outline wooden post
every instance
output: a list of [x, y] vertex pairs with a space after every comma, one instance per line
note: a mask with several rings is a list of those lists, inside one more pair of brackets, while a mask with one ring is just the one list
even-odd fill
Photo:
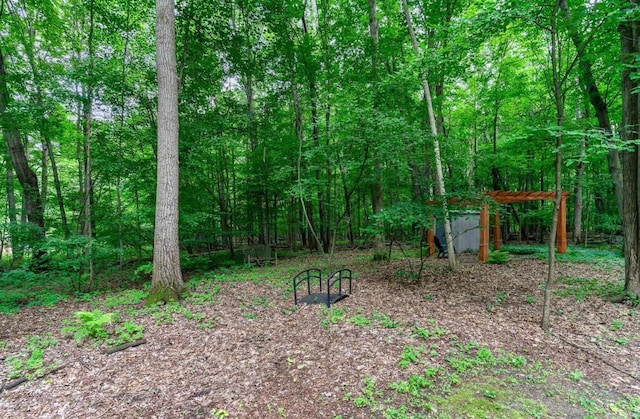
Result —
[[498, 208], [496, 211], [494, 215], [493, 236], [493, 246], [494, 250], [500, 250], [502, 241], [501, 240], [500, 212]]
[[563, 196], [561, 202], [559, 210], [558, 219], [557, 232], [556, 239], [557, 253], [564, 254], [567, 250], [567, 245], [566, 222], [566, 198], [567, 197]]
[[428, 253], [429, 257], [433, 257], [436, 253], [435, 252], [434, 235], [435, 223], [435, 218], [432, 214], [431, 218], [432, 226], [428, 229], [427, 233], [428, 243]]
[[488, 260], [489, 250], [489, 209], [488, 204], [485, 204], [482, 209], [480, 213], [480, 233], [479, 256], [479, 262], [485, 262]]

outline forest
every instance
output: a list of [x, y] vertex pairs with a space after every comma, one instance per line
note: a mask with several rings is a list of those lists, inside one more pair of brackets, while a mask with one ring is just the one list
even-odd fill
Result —
[[[7, 417], [314, 418], [443, 418], [640, 417], [640, 201], [640, 0], [155, 0], [0, 0], [0, 126], [2, 130], [0, 236], [0, 409]], [[455, 239], [475, 232], [477, 249], [464, 253]], [[535, 199], [516, 203], [510, 197], [533, 192]]]
[[[421, 229], [431, 227], [430, 215], [448, 216], [446, 207], [424, 205], [432, 199], [476, 199], [488, 190], [539, 191], [569, 190], [568, 213], [569, 238], [576, 244], [608, 242], [621, 247], [623, 226], [623, 156], [634, 155], [632, 134], [624, 138], [623, 97], [636, 96], [632, 86], [624, 95], [623, 77], [635, 83], [633, 55], [624, 65], [620, 29], [635, 19], [635, 2], [561, 0], [531, 2], [454, 0], [408, 1], [245, 1], [178, 1], [174, 8], [179, 109], [179, 246], [182, 257], [225, 250], [233, 260], [244, 246], [260, 243], [285, 249], [330, 252], [335, 243], [356, 246], [380, 246], [389, 240], [420, 241]], [[79, 287], [91, 287], [96, 272], [150, 258], [153, 249], [158, 129], [154, 5], [144, 0], [1, 0], [0, 111], [5, 143], [1, 246], [5, 266], [30, 274], [75, 275]], [[504, 239], [546, 242], [552, 229], [553, 203], [541, 201], [502, 207]]]

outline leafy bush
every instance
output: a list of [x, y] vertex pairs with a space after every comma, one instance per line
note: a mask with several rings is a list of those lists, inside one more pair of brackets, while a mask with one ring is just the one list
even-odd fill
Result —
[[115, 323], [120, 323], [119, 319], [116, 313], [104, 313], [100, 310], [95, 310], [90, 312], [84, 311], [79, 311], [75, 313], [75, 324], [64, 328], [62, 333], [72, 333], [74, 340], [79, 341], [86, 339], [91, 339], [99, 343], [114, 344], [121, 344], [135, 341], [143, 338], [144, 326], [128, 321], [114, 328], [108, 327]]
[[118, 344], [133, 342], [142, 338], [144, 331], [144, 326], [135, 324], [135, 323], [128, 321], [121, 325], [116, 327], [115, 332], [117, 336], [113, 341], [113, 343]]
[[106, 340], [109, 336], [109, 332], [106, 328], [106, 326], [118, 321], [117, 315], [114, 313], [104, 313], [100, 310], [95, 310], [91, 312], [83, 311], [75, 312], [76, 324], [64, 328], [62, 333], [72, 333], [74, 340], [79, 341], [87, 338], [97, 340]]
[[502, 264], [506, 263], [510, 261], [510, 256], [509, 252], [504, 251], [500, 250], [496, 250], [491, 252], [488, 259], [487, 258], [487, 263], [492, 264]]

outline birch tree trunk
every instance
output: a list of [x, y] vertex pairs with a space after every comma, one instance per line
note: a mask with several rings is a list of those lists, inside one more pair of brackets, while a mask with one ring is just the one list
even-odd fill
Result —
[[178, 226], [179, 166], [179, 128], [178, 105], [178, 85], [175, 34], [175, 0], [156, 0], [156, 59], [158, 90], [158, 131], [157, 191], [156, 204], [152, 284], [147, 301], [147, 306], [153, 303], [179, 300], [184, 286], [180, 266]]
[[[436, 179], [437, 193], [442, 199], [443, 218], [448, 257], [449, 269], [456, 269], [456, 259], [455, 250], [453, 244], [452, 232], [450, 222], [444, 180], [438, 135], [438, 131], [435, 118], [428, 81], [424, 76], [421, 81], [425, 100], [427, 107], [430, 128], [434, 143], [434, 154], [436, 166]], [[404, 13], [409, 34], [411, 38], [413, 49], [418, 57], [421, 53], [413, 28], [411, 14], [407, 4], [407, 0], [402, 0], [402, 6]]]

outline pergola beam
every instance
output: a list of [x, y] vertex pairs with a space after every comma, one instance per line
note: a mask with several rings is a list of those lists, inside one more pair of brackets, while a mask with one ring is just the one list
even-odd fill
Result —
[[[541, 191], [535, 192], [509, 191], [486, 191], [486, 195], [497, 203], [502, 204], [543, 200], [555, 200], [556, 192], [545, 192]], [[489, 204], [483, 204], [480, 213], [480, 228], [479, 261], [484, 262], [488, 261], [489, 249]], [[566, 200], [571, 192], [562, 192], [561, 202], [558, 217], [558, 227], [556, 237], [557, 252], [561, 254], [566, 253], [567, 249], [566, 216]], [[493, 234], [494, 238], [494, 250], [500, 250], [501, 244], [500, 214], [497, 210], [494, 216]], [[432, 256], [435, 254], [433, 229], [429, 229], [428, 234], [429, 255]], [[447, 201], [459, 203], [458, 198], [454, 198]], [[425, 204], [436, 204], [440, 201], [429, 201]], [[475, 205], [479, 205], [479, 201], [475, 201]], [[474, 205], [472, 200], [468, 205]]]
[[[503, 191], [489, 191], [485, 193], [495, 201], [500, 204], [534, 201], [537, 200], [555, 200], [556, 196], [556, 192], [525, 192]], [[566, 199], [571, 193], [563, 191], [558, 216], [558, 226], [556, 236], [556, 245], [558, 253], [563, 254], [567, 252], [566, 219]], [[479, 251], [479, 261], [484, 262], [488, 261], [489, 227], [489, 222], [488, 205], [485, 204], [480, 216], [480, 230], [481, 228]], [[499, 250], [501, 246], [500, 218], [498, 210], [494, 216], [494, 224], [493, 228], [494, 238], [494, 250]], [[482, 213], [486, 213], [484, 218]]]

